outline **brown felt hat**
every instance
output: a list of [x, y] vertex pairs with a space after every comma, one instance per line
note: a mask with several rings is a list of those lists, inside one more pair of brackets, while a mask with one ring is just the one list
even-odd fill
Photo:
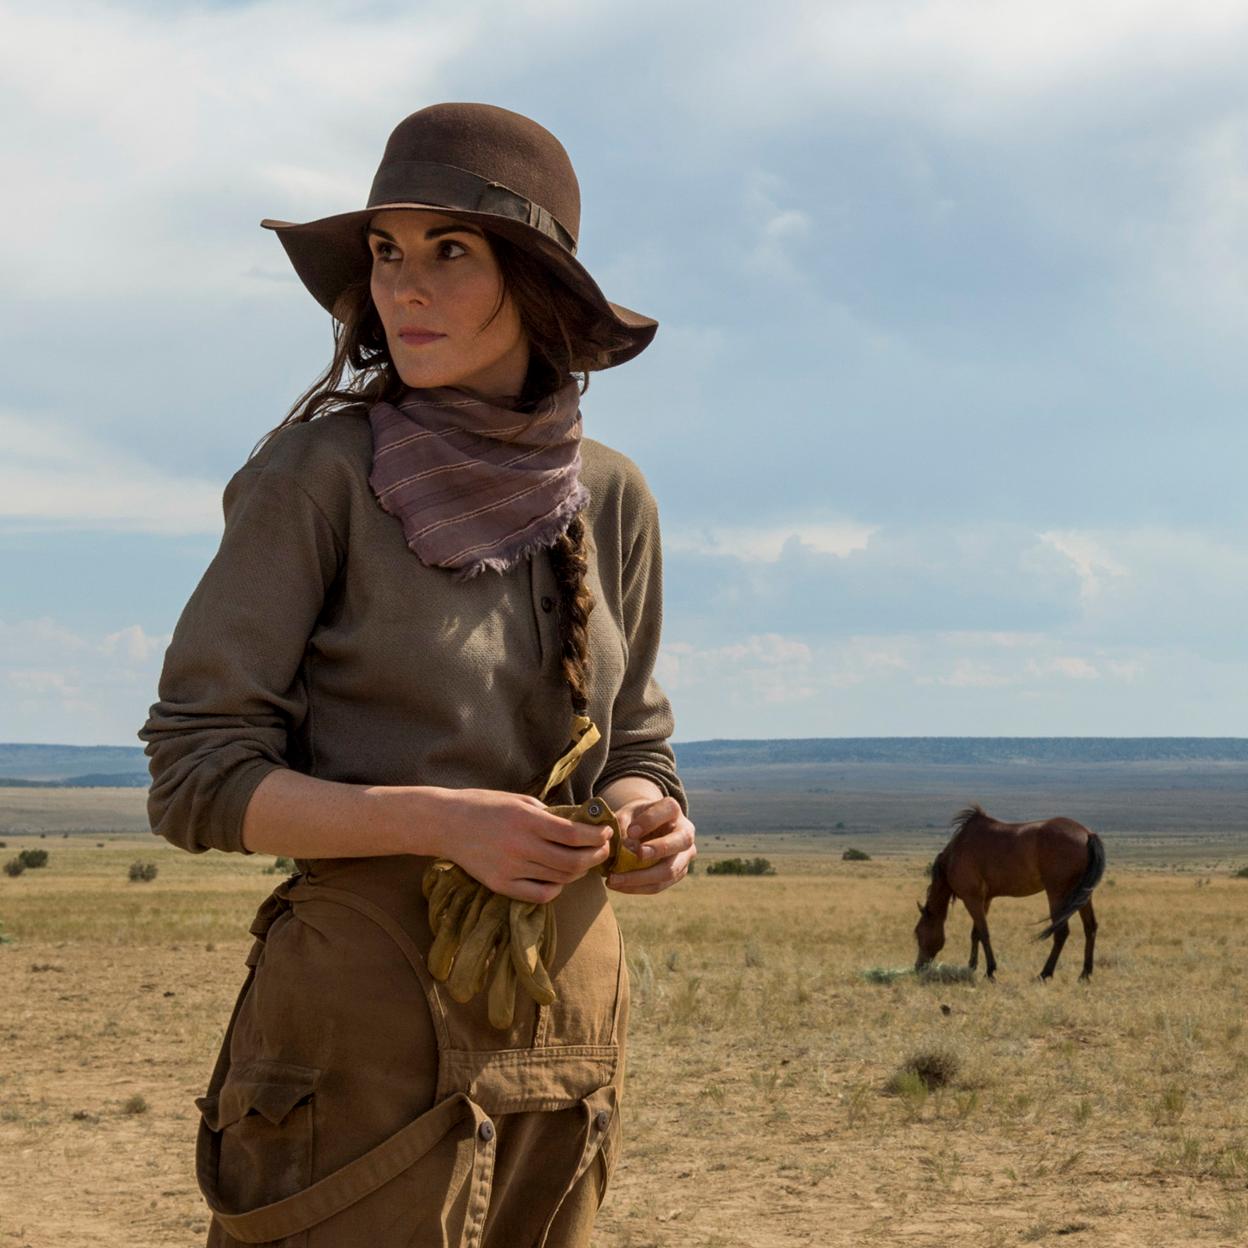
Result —
[[262, 226], [276, 231], [299, 277], [318, 302], [332, 314], [346, 286], [369, 279], [372, 261], [365, 234], [369, 220], [382, 209], [413, 208], [447, 212], [510, 240], [544, 262], [551, 274], [599, 311], [606, 324], [627, 341], [611, 353], [607, 368], [633, 358], [651, 342], [658, 326], [655, 320], [608, 301], [586, 269], [574, 258], [580, 221], [580, 187], [566, 150], [550, 132], [529, 118], [499, 107], [477, 103], [442, 103], [421, 109], [400, 122], [389, 138], [364, 209], [297, 224], [264, 218]]

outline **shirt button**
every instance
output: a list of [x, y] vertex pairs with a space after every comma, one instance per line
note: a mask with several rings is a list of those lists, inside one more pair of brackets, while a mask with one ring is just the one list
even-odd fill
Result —
[[494, 1125], [490, 1120], [485, 1120], [479, 1125], [478, 1134], [481, 1139], [486, 1142], [493, 1140], [495, 1133]]
[[555, 604], [553, 598], [544, 595], [541, 599], [541, 607], [544, 612], [549, 613], [554, 609]]
[[595, 1125], [599, 1131], [606, 1131], [610, 1123], [611, 1117], [610, 1113], [605, 1110], [600, 1110], [595, 1117]]

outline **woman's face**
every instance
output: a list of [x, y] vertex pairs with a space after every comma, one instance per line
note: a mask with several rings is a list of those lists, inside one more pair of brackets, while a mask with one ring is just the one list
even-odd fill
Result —
[[492, 400], [514, 400], [521, 392], [528, 367], [529, 345], [512, 298], [507, 294], [496, 317], [484, 325], [498, 303], [502, 282], [501, 271], [486, 237], [478, 227], [431, 210], [392, 209], [379, 212], [369, 222], [368, 241], [372, 257], [370, 292], [383, 326], [392, 360], [405, 385], [423, 388], [454, 386]]

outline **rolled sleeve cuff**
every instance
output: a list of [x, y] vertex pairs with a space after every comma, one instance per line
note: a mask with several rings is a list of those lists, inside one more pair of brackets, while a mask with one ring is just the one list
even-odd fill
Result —
[[654, 782], [665, 795], [675, 798], [686, 817], [689, 812], [687, 795], [673, 763], [661, 757], [662, 756], [614, 756], [609, 759], [597, 783], [597, 789], [601, 790], [614, 781], [631, 776], [637, 776]]

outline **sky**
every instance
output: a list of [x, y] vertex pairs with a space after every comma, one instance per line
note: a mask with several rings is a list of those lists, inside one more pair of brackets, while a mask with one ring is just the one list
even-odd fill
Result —
[[404, 115], [441, 100], [480, 100], [531, 115], [565, 143], [582, 184], [581, 259], [611, 299], [659, 319], [656, 342], [632, 363], [594, 376], [582, 404], [585, 432], [634, 458], [659, 502], [664, 545], [665, 612], [658, 675], [676, 710], [676, 739], [891, 735], [1245, 735], [1248, 614], [1248, 433], [1248, 9], [1238, 0], [780, 0], [765, 6], [577, 0], [196, 3], [184, 0], [19, 5], [0, 0], [0, 130], [9, 188], [0, 206], [0, 741], [137, 745], [173, 626], [220, 540], [223, 485], [329, 360], [331, 322], [298, 281], [262, 217], [300, 221], [361, 207], [387, 135]]

